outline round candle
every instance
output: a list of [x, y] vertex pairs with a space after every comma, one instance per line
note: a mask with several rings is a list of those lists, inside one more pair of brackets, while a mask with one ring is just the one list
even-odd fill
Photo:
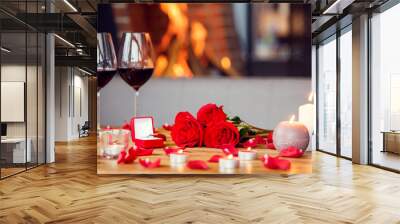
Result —
[[276, 128], [274, 129], [273, 136], [273, 140], [275, 147], [279, 150], [281, 150], [290, 146], [297, 147], [297, 148], [305, 150], [307, 147], [309, 143], [309, 133], [307, 128], [303, 123], [294, 121], [294, 116], [290, 121], [286, 121], [280, 122]]
[[239, 156], [239, 160], [254, 160], [256, 157], [256, 151], [251, 149], [251, 147], [248, 147], [247, 150], [245, 150], [239, 151], [238, 156]]
[[179, 150], [179, 151], [175, 153], [171, 153], [170, 156], [170, 162], [171, 166], [177, 165], [181, 165], [185, 164], [187, 159], [187, 155], [183, 153], [183, 150]]
[[107, 156], [114, 157], [118, 156], [122, 149], [124, 149], [124, 145], [120, 144], [110, 144], [112, 145], [108, 145], [104, 147], [104, 155]]
[[220, 158], [219, 161], [219, 167], [222, 169], [233, 169], [237, 167], [238, 162], [235, 158], [234, 159], [232, 155], [230, 155], [224, 158]]

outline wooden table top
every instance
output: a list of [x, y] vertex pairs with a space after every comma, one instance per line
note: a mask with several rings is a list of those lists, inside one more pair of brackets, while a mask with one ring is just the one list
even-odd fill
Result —
[[[252, 148], [257, 151], [257, 160], [249, 161], [239, 161], [239, 167], [232, 170], [219, 170], [219, 163], [213, 163], [207, 162], [212, 155], [224, 155], [221, 149], [201, 147], [191, 148], [186, 148], [185, 152], [188, 156], [188, 160], [201, 160], [206, 161], [210, 169], [204, 170], [199, 170], [191, 169], [185, 166], [179, 167], [172, 167], [169, 165], [170, 161], [169, 156], [166, 155], [162, 148], [156, 148], [151, 156], [144, 156], [139, 158], [154, 160], [156, 158], [161, 158], [161, 166], [153, 169], [142, 167], [139, 163], [137, 158], [133, 164], [117, 164], [117, 160], [103, 158], [100, 154], [101, 152], [100, 147], [97, 147], [98, 154], [97, 161], [97, 173], [102, 175], [117, 174], [168, 174], [205, 174], [209, 175], [222, 174], [298, 174], [312, 173], [312, 156], [311, 152], [306, 152], [302, 158], [284, 158], [291, 161], [291, 168], [286, 171], [269, 169], [265, 167], [259, 158], [266, 154], [271, 156], [275, 156], [279, 153], [275, 150], [266, 149], [261, 147]], [[168, 132], [161, 130], [160, 132], [167, 135], [166, 146], [174, 146]]]

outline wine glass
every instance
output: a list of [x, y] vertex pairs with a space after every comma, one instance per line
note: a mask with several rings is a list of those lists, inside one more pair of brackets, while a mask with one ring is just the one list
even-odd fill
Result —
[[139, 92], [139, 88], [150, 79], [153, 73], [154, 69], [153, 47], [149, 33], [141, 33], [129, 32], [123, 34], [118, 54], [118, 70], [120, 75], [123, 80], [135, 90], [134, 116], [137, 116], [137, 104]]
[[107, 85], [111, 81], [117, 70], [117, 61], [114, 47], [111, 35], [110, 33], [97, 33], [97, 128], [99, 131], [100, 127], [100, 89]]
[[98, 91], [110, 82], [116, 72], [117, 68], [117, 61], [114, 47], [111, 35], [110, 33], [97, 33], [97, 91]]

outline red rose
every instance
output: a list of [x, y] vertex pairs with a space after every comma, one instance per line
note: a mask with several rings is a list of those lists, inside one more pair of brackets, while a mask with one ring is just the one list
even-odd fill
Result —
[[219, 148], [224, 145], [230, 145], [234, 146], [238, 144], [240, 137], [239, 132], [236, 126], [235, 127], [232, 123], [225, 121], [221, 121], [210, 124], [205, 131], [204, 142], [207, 147]]
[[172, 139], [175, 143], [177, 145], [181, 147], [188, 147], [201, 146], [203, 141], [203, 130], [201, 124], [188, 112], [179, 112], [175, 118], [175, 123], [171, 130], [171, 135]]
[[215, 122], [221, 121], [225, 121], [227, 117], [222, 108], [224, 106], [219, 106], [219, 107], [215, 104], [206, 104], [199, 109], [197, 113], [197, 119], [203, 126], [207, 126], [212, 123]]

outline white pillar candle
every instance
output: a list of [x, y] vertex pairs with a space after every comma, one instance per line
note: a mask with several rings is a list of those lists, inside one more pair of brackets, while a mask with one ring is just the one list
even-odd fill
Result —
[[173, 166], [181, 166], [185, 164], [187, 159], [187, 155], [182, 151], [184, 150], [179, 150], [179, 151], [175, 153], [171, 153], [170, 156], [170, 165]]
[[232, 169], [236, 168], [238, 164], [238, 160], [232, 157], [234, 156], [230, 155], [224, 158], [220, 158], [219, 161], [219, 165], [220, 169]]
[[105, 156], [110, 157], [117, 157], [121, 151], [123, 148], [124, 150], [124, 145], [120, 144], [112, 144], [110, 145], [106, 145], [103, 150]]
[[294, 114], [290, 121], [286, 121], [280, 122], [274, 130], [273, 135], [273, 140], [275, 147], [279, 150], [285, 149], [290, 146], [296, 147], [303, 150], [307, 149], [308, 144], [310, 139], [308, 130], [306, 126], [302, 123], [294, 121]]
[[303, 104], [305, 105], [301, 105], [298, 110], [298, 121], [304, 124], [307, 128], [310, 134], [311, 132], [312, 134], [314, 123], [314, 111], [315, 109], [313, 104]]
[[256, 157], [256, 153], [257, 155], [256, 151], [251, 149], [251, 147], [249, 147], [245, 150], [239, 151], [238, 156], [239, 156], [239, 160], [254, 160]]

